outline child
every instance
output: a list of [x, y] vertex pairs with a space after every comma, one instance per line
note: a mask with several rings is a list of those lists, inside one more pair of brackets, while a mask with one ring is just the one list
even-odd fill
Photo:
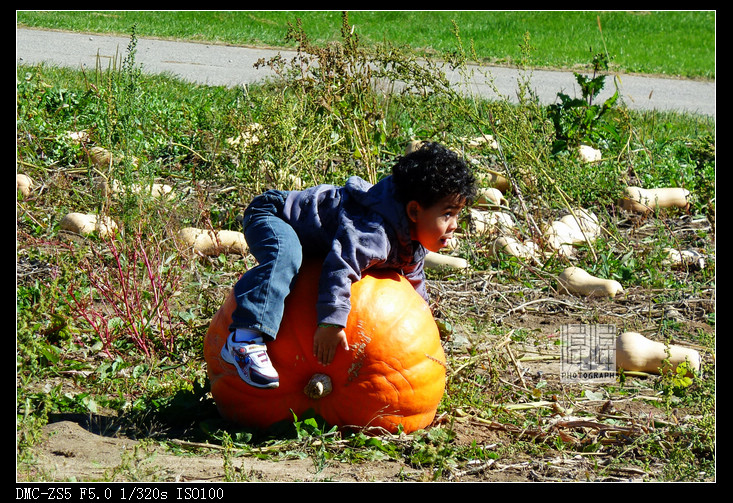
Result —
[[444, 247], [457, 227], [459, 212], [476, 197], [475, 179], [466, 163], [451, 151], [436, 143], [427, 143], [417, 150], [399, 159], [388, 176], [373, 186], [356, 176], [350, 177], [344, 186], [320, 185], [301, 191], [268, 191], [254, 199], [244, 213], [243, 230], [251, 253], [259, 264], [246, 272], [233, 288], [237, 306], [232, 316], [231, 333], [221, 352], [222, 358], [236, 367], [241, 378], [250, 385], [262, 388], [277, 388], [279, 378], [267, 355], [265, 343], [275, 339], [283, 314], [285, 300], [294, 282], [304, 256], [324, 257], [317, 298], [318, 326], [314, 335], [313, 351], [320, 364], [329, 365], [338, 347], [349, 348], [344, 328], [350, 309], [351, 286], [369, 268], [387, 268], [399, 271], [427, 301], [423, 265], [427, 251], [437, 251]]

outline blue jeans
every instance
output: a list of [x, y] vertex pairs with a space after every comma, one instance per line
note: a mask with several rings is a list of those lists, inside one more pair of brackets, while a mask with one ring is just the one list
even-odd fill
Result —
[[302, 263], [303, 252], [301, 243], [293, 228], [282, 219], [282, 210], [286, 194], [279, 191], [268, 191], [254, 199], [245, 211], [242, 225], [246, 241], [250, 252], [258, 262], [256, 266], [246, 272], [233, 287], [237, 306], [232, 315], [230, 329], [243, 328], [258, 330], [271, 339], [276, 338], [283, 315], [285, 299], [289, 293]]

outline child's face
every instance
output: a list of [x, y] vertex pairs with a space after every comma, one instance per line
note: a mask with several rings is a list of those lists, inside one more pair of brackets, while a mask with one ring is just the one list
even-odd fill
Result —
[[465, 200], [459, 196], [448, 195], [432, 206], [424, 207], [416, 201], [410, 201], [407, 205], [407, 214], [411, 224], [411, 234], [413, 239], [421, 243], [427, 250], [436, 252], [447, 245], [449, 239], [453, 237], [453, 233], [458, 226], [458, 217], [465, 204]]

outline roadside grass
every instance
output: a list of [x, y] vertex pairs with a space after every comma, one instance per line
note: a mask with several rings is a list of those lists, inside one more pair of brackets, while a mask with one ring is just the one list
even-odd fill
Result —
[[[577, 69], [586, 65], [592, 54], [606, 50], [612, 58], [614, 71], [710, 79], [715, 79], [715, 11], [708, 11], [362, 11], [349, 12], [349, 20], [364, 44], [373, 45], [388, 41], [396, 45], [410, 47], [420, 54], [440, 57], [454, 49], [453, 22], [459, 26], [466, 41], [471, 40], [480, 63], [519, 65], [523, 55], [519, 46], [524, 34], [530, 32], [535, 50], [533, 62], [537, 67]], [[342, 13], [334, 11], [157, 11], [153, 14], [145, 11], [17, 11], [18, 25], [97, 33], [112, 33], [127, 35], [132, 25], [137, 25], [139, 35], [241, 45], [262, 45], [282, 47], [288, 23], [300, 18], [311, 39], [319, 43], [338, 41]], [[603, 31], [599, 33], [599, 21]]]
[[[705, 117], [627, 111], [621, 106], [591, 125], [602, 126], [603, 160], [590, 171], [572, 150], [583, 137], [569, 138], [564, 150], [552, 151], [555, 132], [546, 110], [526, 95], [518, 106], [461, 96], [444, 87], [438, 74], [416, 71], [412, 54], [400, 51], [368, 52], [344, 30], [345, 53], [331, 52], [312, 44], [305, 30], [288, 32], [305, 50], [340, 72], [319, 72], [306, 64], [294, 79], [291, 68], [278, 68], [282, 78], [261, 86], [231, 89], [184, 84], [164, 76], [140, 74], [134, 62], [135, 33], [124, 58], [113, 66], [83, 73], [41, 65], [17, 67], [17, 167], [39, 183], [31, 195], [17, 200], [17, 390], [17, 452], [20, 472], [32, 473], [31, 446], [39, 440], [40, 428], [55, 415], [68, 413], [111, 417], [116, 426], [138, 437], [218, 442], [227, 458], [249, 452], [270, 455], [300, 449], [320, 466], [328, 460], [394, 459], [431, 470], [438, 481], [474, 463], [578, 448], [572, 436], [551, 435], [544, 429], [554, 410], [538, 403], [556, 395], [571, 403], [581, 400], [586, 390], [568, 390], [537, 378], [523, 387], [506, 381], [515, 368], [510, 350], [483, 350], [479, 340], [490, 336], [534, 347], [553, 343], [532, 332], [508, 330], [477, 306], [467, 314], [446, 302], [438, 314], [471, 339], [466, 351], [452, 354], [447, 391], [439, 412], [448, 425], [409, 436], [372, 439], [359, 435], [342, 437], [310, 418], [296, 418], [281, 437], [266, 438], [222, 424], [208, 395], [202, 345], [208, 322], [239, 273], [251, 265], [245, 256], [193, 258], [178, 248], [174, 231], [187, 225], [238, 230], [237, 218], [251, 198], [268, 186], [292, 187], [292, 175], [308, 183], [341, 183], [352, 173], [372, 180], [384, 175], [411, 139], [433, 139], [470, 153], [479, 173], [509, 169], [529, 209], [516, 215], [541, 221], [570, 204], [592, 208], [607, 225], [608, 234], [578, 258], [580, 265], [623, 280], [626, 287], [650, 289], [649, 304], [695, 298], [715, 287], [715, 267], [678, 274], [662, 264], [663, 248], [693, 245], [714, 254], [714, 226], [679, 234], [671, 227], [673, 216], [662, 213], [636, 223], [646, 234], [633, 246], [628, 241], [615, 202], [623, 185], [633, 178], [648, 186], [685, 185], [694, 195], [688, 218], [715, 221], [715, 124]], [[635, 436], [631, 445], [584, 445], [591, 453], [610, 448], [620, 463], [649, 463], [670, 458], [680, 462], [666, 465], [658, 480], [712, 480], [715, 475], [715, 369], [706, 367], [706, 378], [685, 385], [669, 376], [632, 382], [632, 377], [604, 391], [609, 397], [627, 396], [639, 388], [654, 388], [670, 425]], [[481, 238], [475, 237], [462, 250], [480, 278], [483, 273], [500, 285], [521, 287], [511, 299], [520, 304], [530, 292], [546, 292], [549, 280], [568, 263], [560, 258], [549, 259], [540, 271], [512, 258], [493, 259], [484, 254]], [[114, 216], [126, 232], [115, 239], [81, 238], [60, 231], [59, 220], [68, 211], [86, 211]], [[499, 426], [518, 440], [497, 450], [457, 443], [452, 425], [466, 415]], [[397, 63], [414, 92], [380, 95], [371, 86], [361, 63], [371, 57], [375, 63]], [[174, 197], [155, 200], [141, 192], [110, 199], [96, 189], [99, 177], [123, 183], [165, 181], [173, 186]], [[671, 339], [692, 340], [714, 355], [715, 339], [709, 332], [691, 333], [684, 325], [663, 319], [656, 328]], [[111, 283], [140, 293], [137, 305], [104, 302], [97, 272], [131, 271], [125, 275], [102, 275]], [[90, 162], [90, 148], [96, 144], [123, 156], [121, 162], [101, 167]], [[491, 133], [503, 143], [501, 155], [486, 146], [467, 151], [466, 138]], [[462, 285], [454, 274], [434, 271], [429, 279], [450, 288]], [[695, 420], [674, 427], [672, 409], [683, 407]], [[79, 143], [68, 134], [85, 130], [90, 139]], [[715, 327], [715, 312], [707, 314], [708, 326]], [[242, 476], [227, 470], [228, 480]]]

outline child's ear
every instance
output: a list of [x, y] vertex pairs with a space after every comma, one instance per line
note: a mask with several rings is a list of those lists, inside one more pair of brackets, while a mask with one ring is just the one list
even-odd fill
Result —
[[407, 203], [406, 207], [406, 211], [408, 218], [412, 223], [416, 223], [421, 209], [420, 205], [416, 200], [412, 200]]

